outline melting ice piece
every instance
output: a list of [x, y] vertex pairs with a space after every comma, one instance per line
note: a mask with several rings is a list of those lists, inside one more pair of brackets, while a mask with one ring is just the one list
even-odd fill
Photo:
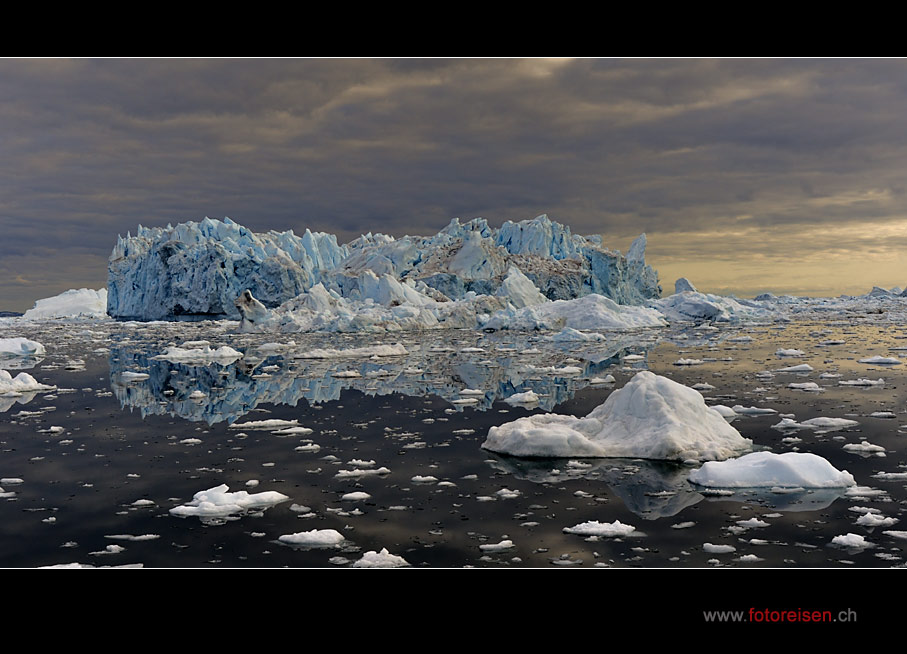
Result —
[[402, 557], [390, 554], [385, 547], [380, 552], [370, 551], [366, 552], [361, 559], [351, 565], [355, 568], [390, 568], [405, 567], [411, 565]]
[[530, 390], [525, 392], [512, 395], [504, 400], [507, 403], [511, 405], [518, 405], [538, 403], [539, 401], [539, 397], [534, 391]]
[[774, 429], [782, 430], [793, 429], [810, 429], [828, 431], [838, 430], [858, 426], [859, 422], [852, 420], [841, 418], [820, 417], [798, 422], [789, 418], [783, 418], [781, 422], [773, 426]]
[[612, 523], [602, 523], [598, 521], [590, 521], [576, 525], [572, 527], [567, 527], [563, 529], [564, 533], [574, 534], [584, 536], [613, 537], [625, 536], [630, 534], [635, 531], [635, 526], [624, 524], [617, 520]]
[[6, 358], [25, 357], [40, 357], [46, 354], [45, 347], [40, 343], [21, 337], [15, 337], [13, 338], [4, 338], [0, 339], [0, 359]]
[[809, 453], [788, 452], [781, 454], [763, 451], [751, 453], [736, 459], [718, 462], [707, 462], [700, 468], [690, 473], [689, 480], [701, 486], [723, 488], [758, 488], [762, 487], [795, 488], [841, 488], [855, 486], [855, 481], [852, 475], [846, 471], [838, 471], [825, 458]]
[[207, 344], [200, 348], [183, 348], [172, 346], [167, 348], [165, 352], [152, 358], [158, 360], [162, 360], [185, 363], [192, 362], [207, 362], [211, 361], [223, 364], [227, 364], [245, 356], [240, 352], [227, 346], [223, 346], [214, 350]]
[[278, 537], [278, 541], [285, 544], [301, 547], [314, 548], [320, 548], [339, 547], [345, 540], [344, 535], [333, 529], [325, 529], [323, 530], [314, 530], [282, 535]]
[[605, 402], [584, 418], [555, 414], [543, 414], [525, 417], [490, 429], [483, 448], [496, 452], [525, 457], [621, 457], [674, 460], [702, 460], [725, 459], [751, 449], [752, 441], [744, 438], [717, 413], [709, 408], [699, 392], [669, 379], [647, 371], [640, 371], [622, 388], [611, 393]]
[[250, 494], [246, 491], [241, 491], [230, 493], [228, 485], [224, 484], [195, 494], [192, 500], [184, 505], [170, 509], [170, 514], [181, 517], [191, 516], [206, 517], [225, 517], [246, 511], [250, 509], [268, 507], [290, 499], [287, 495], [272, 491]]
[[873, 356], [868, 358], [860, 359], [859, 363], [869, 364], [886, 365], [898, 365], [902, 363], [899, 359], [892, 357]]
[[24, 372], [20, 373], [14, 378], [5, 370], [0, 369], [0, 395], [11, 394], [19, 394], [54, 390], [58, 387], [39, 383], [34, 377]]

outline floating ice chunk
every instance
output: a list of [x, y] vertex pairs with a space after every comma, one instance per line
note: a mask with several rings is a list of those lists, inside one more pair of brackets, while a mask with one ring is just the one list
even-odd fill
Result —
[[589, 383], [592, 384], [602, 384], [615, 383], [616, 381], [613, 375], [608, 374], [604, 378], [600, 377], [596, 377], [590, 378]]
[[896, 518], [883, 516], [876, 513], [865, 513], [857, 519], [856, 524], [868, 528], [873, 528], [883, 526], [888, 527], [900, 521]]
[[897, 417], [893, 412], [887, 411], [877, 411], [869, 414], [869, 416], [874, 418], [889, 419], [893, 419]]
[[105, 547], [105, 549], [100, 551], [90, 552], [89, 551], [89, 555], [108, 555], [117, 554], [126, 551], [124, 547], [114, 544]]
[[195, 348], [189, 349], [172, 346], [168, 347], [162, 354], [152, 357], [153, 359], [184, 363], [197, 362], [217, 362], [225, 365], [244, 357], [243, 353], [227, 346], [223, 346], [214, 350], [207, 344], [200, 348]]
[[26, 320], [56, 318], [107, 318], [107, 308], [108, 292], [106, 288], [97, 290], [83, 288], [81, 289], [70, 289], [56, 296], [37, 300], [34, 307], [23, 314], [22, 318]]
[[284, 436], [302, 436], [312, 434], [313, 430], [309, 428], [296, 426], [297, 427], [289, 427], [282, 429], [276, 430], [271, 432], [272, 434]]
[[184, 505], [169, 509], [170, 514], [181, 517], [193, 516], [204, 517], [225, 517], [252, 509], [268, 507], [289, 500], [289, 496], [273, 491], [251, 494], [246, 491], [230, 492], [228, 485], [224, 484], [207, 490], [198, 492], [194, 495], [192, 500]]
[[814, 371], [814, 368], [808, 364], [801, 364], [792, 366], [776, 369], [775, 372], [799, 373], [802, 372], [810, 372]]
[[805, 355], [804, 351], [797, 349], [785, 349], [781, 348], [775, 351], [775, 355], [779, 357], [800, 357]]
[[616, 537], [627, 536], [635, 531], [635, 527], [631, 525], [621, 523], [618, 519], [611, 523], [604, 523], [597, 521], [590, 521], [578, 524], [572, 527], [566, 527], [562, 530], [566, 533], [584, 536], [611, 537]]
[[740, 414], [758, 415], [767, 414], [773, 414], [777, 413], [776, 409], [752, 407], [745, 407], [741, 405], [736, 405], [731, 408], [735, 413]]
[[804, 382], [802, 383], [792, 383], [788, 384], [788, 388], [810, 392], [822, 392], [825, 390], [815, 382]]
[[703, 550], [708, 553], [716, 554], [731, 553], [736, 551], [735, 547], [731, 545], [713, 544], [708, 542], [703, 544]]
[[137, 542], [155, 540], [160, 538], [160, 534], [145, 534], [141, 535], [121, 534], [117, 534], [113, 535], [105, 535], [105, 538], [116, 540], [123, 540]]
[[736, 524], [742, 527], [747, 528], [758, 528], [767, 527], [771, 524], [755, 517], [745, 520], [740, 520], [736, 521]]
[[142, 373], [131, 371], [125, 371], [120, 374], [120, 378], [122, 382], [127, 383], [142, 381], [149, 379], [150, 375], [147, 373]]
[[362, 558], [352, 564], [352, 568], [391, 568], [406, 567], [410, 565], [403, 557], [390, 554], [385, 547], [380, 552], [370, 551], [366, 552]]
[[875, 356], [858, 360], [859, 363], [879, 365], [898, 365], [902, 363], [899, 359], [892, 357]]
[[360, 501], [364, 501], [370, 499], [372, 496], [368, 493], [360, 491], [343, 494], [341, 498], [342, 501], [351, 501], [355, 502]]
[[832, 539], [831, 544], [837, 546], [845, 548], [862, 549], [873, 547], [875, 545], [866, 540], [863, 536], [858, 534], [848, 533], [849, 534], [836, 536]]
[[898, 539], [907, 540], [907, 531], [891, 530], [888, 530], [881, 532], [885, 535]]
[[704, 360], [689, 358], [681, 358], [674, 362], [673, 365], [678, 366], [689, 366], [702, 364]]
[[846, 471], [838, 471], [825, 459], [814, 454], [793, 452], [778, 454], [763, 451], [748, 454], [738, 458], [725, 461], [704, 463], [701, 468], [690, 472], [689, 481], [702, 486], [724, 488], [800, 487], [805, 488], [842, 488], [854, 486], [855, 481], [852, 475]]
[[584, 418], [555, 414], [544, 414], [525, 417], [490, 429], [482, 448], [515, 456], [544, 457], [634, 457], [655, 459], [688, 460], [724, 459], [750, 449], [753, 442], [744, 438], [716, 412], [707, 407], [700, 393], [665, 377], [658, 376], [648, 371], [640, 371], [622, 388], [611, 393], [605, 402]]
[[285, 544], [301, 547], [314, 548], [325, 548], [338, 547], [346, 541], [342, 534], [333, 529], [316, 530], [308, 531], [282, 535], [278, 537], [278, 541]]
[[712, 405], [708, 408], [715, 412], [728, 422], [732, 421], [739, 416], [732, 408], [724, 405]]
[[810, 429], [828, 431], [838, 430], [858, 426], [859, 422], [850, 419], [823, 417], [818, 417], [797, 423], [794, 419], [785, 418], [780, 422], [772, 427], [780, 430], [791, 429]]
[[878, 473], [871, 476], [884, 481], [907, 481], [907, 472], [880, 472]]
[[878, 456], [883, 457], [885, 456], [885, 448], [881, 446], [872, 444], [864, 440], [858, 444], [848, 443], [843, 446], [844, 450], [861, 454]]
[[391, 470], [383, 466], [376, 469], [365, 469], [359, 468], [351, 470], [340, 470], [333, 476], [338, 479], [359, 478], [369, 476], [378, 476], [390, 474]]
[[513, 549], [515, 546], [513, 541], [506, 539], [494, 544], [482, 544], [478, 547], [484, 552], [499, 552]]
[[42, 384], [29, 374], [24, 372], [19, 373], [14, 379], [7, 370], [0, 369], [0, 395], [18, 395], [28, 393], [49, 391], [56, 390], [56, 386]]
[[577, 341], [584, 342], [593, 341], [597, 342], [607, 340], [604, 335], [594, 332], [586, 333], [567, 327], [562, 330], [550, 338], [552, 342], [570, 342]]
[[263, 430], [273, 430], [291, 428], [298, 426], [298, 419], [289, 420], [273, 419], [259, 421], [250, 421], [242, 423], [234, 423], [229, 425], [228, 429], [240, 429]]
[[0, 359], [22, 357], [41, 357], [45, 356], [46, 352], [44, 345], [40, 343], [21, 337], [15, 337], [13, 338], [4, 338], [0, 339]]
[[698, 391], [708, 391], [715, 390], [716, 387], [710, 384], [702, 382], [704, 383], [698, 383], [692, 386], [692, 388]]
[[507, 403], [514, 406], [519, 405], [538, 403], [540, 398], [534, 391], [530, 390], [525, 392], [512, 395], [504, 400]]
[[849, 386], [869, 386], [882, 385], [885, 383], [884, 379], [880, 378], [877, 380], [873, 380], [864, 378], [860, 378], [855, 380], [841, 380], [837, 383], [840, 385]]

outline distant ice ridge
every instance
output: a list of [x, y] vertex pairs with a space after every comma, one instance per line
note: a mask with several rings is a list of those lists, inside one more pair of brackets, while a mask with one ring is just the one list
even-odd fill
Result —
[[709, 408], [698, 391], [648, 371], [640, 371], [622, 388], [611, 393], [605, 402], [584, 418], [555, 414], [532, 415], [491, 429], [482, 447], [494, 452], [525, 457], [621, 457], [674, 460], [723, 460], [750, 450], [753, 442], [744, 438], [717, 413]]
[[107, 316], [108, 289], [93, 290], [85, 288], [68, 290], [56, 296], [37, 300], [34, 307], [23, 314], [23, 319], [72, 318], [103, 318]]
[[493, 230], [482, 217], [461, 224], [457, 218], [433, 237], [405, 236], [399, 239], [380, 234], [366, 234], [341, 247], [333, 235], [308, 231], [300, 238], [291, 231], [256, 234], [226, 217], [223, 221], [209, 219], [160, 228], [139, 227], [136, 236], [119, 237], [108, 264], [108, 314], [113, 317], [140, 319], [170, 319], [185, 315], [239, 318], [234, 301], [246, 289], [265, 307], [272, 309], [318, 285], [346, 300], [378, 299], [369, 284], [386, 277], [404, 283], [436, 301], [456, 301], [478, 296], [504, 296], [517, 310], [538, 303], [541, 299], [572, 299], [596, 293], [622, 304], [640, 305], [661, 294], [656, 272], [644, 262], [645, 234], [634, 241], [626, 257], [602, 246], [601, 237], [573, 235], [569, 228], [542, 215], [532, 220], [507, 223]]

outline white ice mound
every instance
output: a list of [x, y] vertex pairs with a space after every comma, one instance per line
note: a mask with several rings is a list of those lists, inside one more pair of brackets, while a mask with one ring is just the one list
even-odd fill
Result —
[[667, 326], [663, 315], [654, 309], [639, 306], [621, 305], [606, 297], [596, 294], [590, 294], [576, 299], [551, 301], [517, 310], [506, 309], [496, 313], [482, 326], [486, 329], [534, 330], [570, 328], [576, 330], [608, 329], [617, 330]]
[[393, 568], [408, 567], [410, 564], [402, 557], [391, 554], [385, 547], [379, 552], [371, 551], [366, 552], [361, 559], [352, 564], [352, 568]]
[[344, 543], [345, 539], [343, 535], [334, 529], [328, 529], [318, 530], [314, 530], [282, 535], [277, 538], [279, 542], [290, 545], [309, 548], [326, 548], [337, 547]]
[[651, 301], [649, 305], [664, 314], [669, 322], [686, 321], [694, 321], [737, 322], [742, 320], [761, 319], [771, 316], [771, 312], [766, 308], [756, 303], [742, 301], [735, 298], [703, 293], [693, 290], [679, 290], [674, 294], [658, 300]]
[[23, 314], [23, 319], [72, 318], [102, 318], [107, 316], [107, 308], [108, 292], [106, 288], [97, 290], [84, 288], [80, 289], [70, 289], [56, 296], [37, 300], [34, 307]]
[[5, 370], [0, 369], [0, 395], [16, 395], [25, 393], [47, 391], [56, 389], [56, 387], [42, 384], [29, 374], [24, 372], [20, 373], [14, 378]]
[[825, 459], [817, 455], [809, 453], [790, 452], [779, 454], [768, 452], [754, 452], [736, 459], [718, 462], [708, 462], [688, 476], [690, 481], [701, 486], [724, 488], [760, 488], [764, 487], [795, 488], [841, 488], [855, 486], [855, 481], [852, 475], [846, 471], [840, 471], [835, 468]]
[[181, 517], [193, 516], [204, 517], [226, 517], [252, 509], [267, 507], [289, 500], [288, 496], [272, 491], [250, 494], [246, 491], [229, 492], [229, 488], [225, 483], [217, 487], [195, 493], [191, 501], [183, 505], [170, 509], [170, 514]]
[[22, 337], [15, 337], [0, 339], [0, 358], [33, 357], [45, 356], [46, 353], [45, 348], [42, 344]]
[[698, 391], [648, 371], [640, 371], [622, 388], [611, 393], [605, 402], [584, 418], [555, 414], [544, 414], [525, 417], [490, 429], [482, 448], [505, 454], [528, 457], [623, 457], [674, 460], [724, 460], [751, 449], [753, 442], [745, 438], [715, 411], [709, 408]]
[[203, 362], [215, 361], [225, 365], [243, 357], [242, 353], [228, 346], [212, 349], [208, 344], [201, 348], [182, 348], [174, 346], [168, 347], [165, 352], [159, 355], [152, 357], [153, 359], [184, 363], [193, 362]]

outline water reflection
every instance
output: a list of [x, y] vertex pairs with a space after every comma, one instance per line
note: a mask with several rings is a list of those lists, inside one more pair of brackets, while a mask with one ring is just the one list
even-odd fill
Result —
[[468, 348], [445, 348], [435, 344], [405, 343], [407, 355], [348, 358], [299, 358], [307, 352], [289, 347], [276, 354], [273, 348], [246, 348], [247, 356], [233, 363], [182, 363], [156, 359], [158, 349], [132, 343], [109, 350], [110, 384], [122, 407], [137, 408], [143, 415], [168, 414], [192, 421], [232, 422], [263, 403], [295, 406], [302, 398], [312, 405], [339, 400], [343, 390], [354, 389], [368, 395], [403, 394], [409, 396], [436, 395], [448, 401], [453, 409], [471, 408], [489, 410], [495, 402], [531, 390], [539, 396], [538, 407], [548, 412], [622, 363], [644, 370], [647, 353], [657, 343], [657, 338], [619, 335], [607, 341], [592, 343], [547, 342], [536, 335], [508, 335], [507, 340], [487, 338]]
[[601, 482], [623, 501], [627, 508], [644, 519], [651, 520], [675, 515], [704, 499], [687, 480], [690, 468], [676, 463], [635, 459], [525, 459], [491, 454], [488, 462], [495, 469], [535, 483], [559, 483], [569, 479], [581, 479]]

